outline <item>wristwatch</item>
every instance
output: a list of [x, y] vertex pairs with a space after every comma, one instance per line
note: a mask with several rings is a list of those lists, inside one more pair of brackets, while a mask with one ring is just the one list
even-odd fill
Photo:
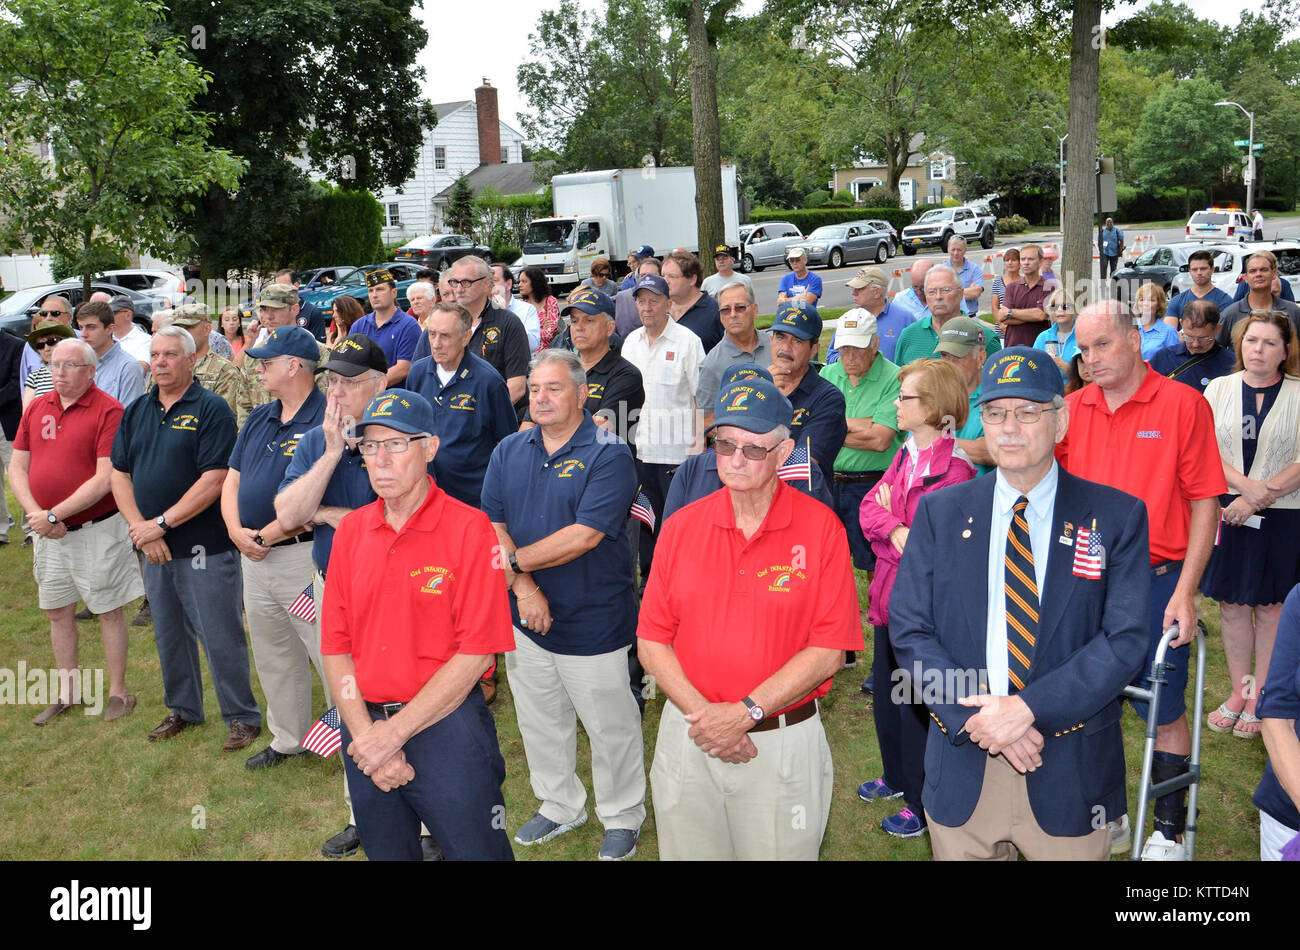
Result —
[[513, 551], [509, 553], [507, 560], [511, 570], [515, 574], [520, 574], [522, 573], [517, 562], [516, 553], [517, 552]]
[[748, 709], [748, 713], [751, 719], [756, 723], [762, 722], [767, 717], [764, 709], [747, 696], [741, 699]]
[[53, 525], [57, 525], [59, 519], [52, 513], [52, 510], [47, 510], [46, 515], [47, 520], [49, 524]]
[[253, 539], [254, 543], [261, 547], [266, 547], [267, 544], [262, 534], [260, 532], [255, 535]]
[[170, 530], [171, 525], [168, 525], [165, 519], [165, 514], [160, 514], [157, 518], [155, 523], [165, 533]]

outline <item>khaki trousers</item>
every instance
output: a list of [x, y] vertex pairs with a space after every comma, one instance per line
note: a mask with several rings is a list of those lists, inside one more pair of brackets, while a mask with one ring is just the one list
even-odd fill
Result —
[[939, 824], [926, 812], [934, 859], [939, 860], [992, 860], [1015, 861], [1021, 852], [1029, 860], [1109, 860], [1110, 836], [1106, 825], [1084, 836], [1053, 836], [1044, 831], [1035, 819], [1028, 797], [1026, 778], [1000, 756], [988, 756], [980, 798], [972, 815], [962, 826], [954, 827]]
[[744, 764], [729, 764], [702, 751], [690, 737], [682, 712], [671, 702], [665, 702], [651, 772], [652, 793], [661, 860], [817, 860], [829, 813], [833, 788], [833, 761], [819, 714], [798, 724], [750, 735], [759, 755]]
[[539, 813], [561, 825], [576, 820], [583, 811], [587, 793], [576, 773], [577, 725], [579, 718], [590, 741], [597, 816], [606, 829], [640, 829], [645, 817], [645, 774], [641, 716], [628, 682], [628, 647], [593, 656], [556, 655], [535, 645], [527, 635], [515, 628], [516, 650], [506, 654], [506, 667], [529, 769], [533, 793], [540, 801]]

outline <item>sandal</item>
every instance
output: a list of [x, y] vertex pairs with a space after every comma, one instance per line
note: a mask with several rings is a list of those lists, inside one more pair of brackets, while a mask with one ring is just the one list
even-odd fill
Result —
[[1245, 739], [1257, 739], [1261, 738], [1261, 730], [1258, 728], [1253, 731], [1248, 731], [1241, 726], [1258, 726], [1262, 720], [1254, 715], [1247, 713], [1243, 710], [1238, 719], [1237, 723], [1232, 732], [1233, 736]]
[[[1226, 702], [1207, 716], [1207, 727], [1213, 731], [1220, 733], [1228, 733], [1235, 732], [1236, 725], [1243, 715], [1245, 710], [1234, 711], [1227, 708]], [[1216, 722], [1214, 718], [1216, 715], [1220, 719]]]

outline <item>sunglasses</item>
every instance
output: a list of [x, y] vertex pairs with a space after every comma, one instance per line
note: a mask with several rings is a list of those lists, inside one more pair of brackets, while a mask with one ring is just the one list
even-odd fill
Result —
[[39, 350], [49, 347], [55, 346], [60, 342], [60, 338], [48, 338], [37, 342], [34, 347], [34, 349]]
[[47, 310], [43, 309], [36, 312], [39, 317], [53, 317], [63, 315], [68, 315], [70, 312], [66, 310], [60, 309]]

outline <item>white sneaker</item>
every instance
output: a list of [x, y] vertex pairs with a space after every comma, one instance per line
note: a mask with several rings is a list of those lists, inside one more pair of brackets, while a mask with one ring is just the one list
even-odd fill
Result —
[[1161, 831], [1154, 831], [1146, 842], [1141, 857], [1142, 861], [1186, 861], [1184, 845], [1180, 842], [1167, 840]]
[[1119, 819], [1108, 822], [1108, 828], [1110, 835], [1110, 854], [1115, 855], [1125, 853], [1131, 849], [1131, 833], [1129, 819], [1126, 813]]

